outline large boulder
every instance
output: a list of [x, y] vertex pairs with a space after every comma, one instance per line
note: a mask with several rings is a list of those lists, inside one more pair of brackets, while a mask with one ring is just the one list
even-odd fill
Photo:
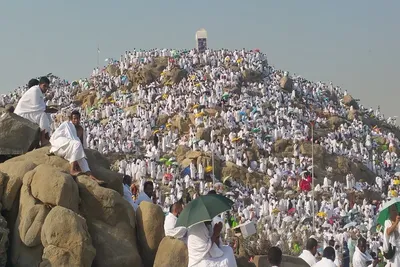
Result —
[[187, 71], [178, 67], [175, 67], [169, 71], [165, 72], [164, 73], [164, 83], [179, 84], [183, 79], [187, 77], [188, 73]]
[[49, 208], [39, 203], [30, 193], [30, 185], [32, 182], [34, 171], [30, 170], [24, 175], [22, 187], [20, 191], [18, 214], [14, 226], [11, 232], [10, 265], [17, 267], [23, 267], [38, 266], [42, 260], [42, 256], [44, 248], [40, 240], [42, 226], [44, 222], [45, 218], [49, 211]]
[[285, 76], [281, 78], [279, 84], [280, 84], [280, 88], [283, 89], [284, 89], [291, 92], [293, 88], [293, 82], [291, 78], [286, 76]]
[[142, 201], [136, 213], [137, 214], [138, 232], [138, 240], [140, 252], [143, 259], [144, 265], [146, 267], [152, 267], [154, 264], [154, 262], [159, 245], [161, 241], [165, 236], [164, 231], [164, 214], [162, 210], [159, 206], [152, 203]]
[[175, 239], [171, 237], [164, 237], [159, 245], [156, 255], [153, 267], [171, 267], [169, 266], [178, 267], [188, 267], [188, 254], [187, 245], [182, 241], [178, 239]]
[[91, 238], [87, 228], [85, 219], [71, 210], [58, 206], [53, 208], [47, 216], [42, 228], [41, 240], [44, 247], [44, 251], [40, 267], [63, 266], [75, 266], [90, 267], [96, 254], [96, 249], [93, 247]]
[[179, 162], [183, 161], [186, 157], [186, 153], [191, 150], [188, 146], [182, 145], [178, 145], [175, 151], [175, 155], [178, 162]]
[[[48, 155], [49, 148], [42, 148], [11, 159], [0, 165], [0, 184], [4, 189], [3, 200], [6, 216], [11, 233], [11, 247], [9, 251], [9, 265], [18, 267], [43, 266], [93, 266], [109, 266], [141, 266], [142, 262], [138, 250], [136, 235], [136, 224], [135, 213], [129, 204], [122, 196], [122, 181], [121, 176], [111, 171], [109, 162], [97, 152], [87, 150], [86, 152], [90, 168], [97, 177], [107, 182], [108, 188], [100, 186], [85, 175], [78, 176], [75, 181], [68, 173], [69, 163], [60, 157]], [[46, 223], [46, 219], [54, 210], [56, 218], [59, 213], [67, 213], [68, 218], [52, 225], [43, 237], [46, 226], [52, 224], [57, 219], [51, 219]], [[68, 237], [89, 240], [91, 235], [92, 241], [75, 245]], [[56, 237], [61, 235], [56, 231], [66, 232], [57, 242]], [[69, 232], [62, 228], [64, 224], [71, 231]], [[0, 264], [2, 247], [0, 243]], [[62, 210], [57, 212], [53, 209]]]
[[223, 179], [227, 177], [230, 177], [235, 180], [241, 182], [246, 182], [246, 177], [247, 169], [243, 167], [241, 167], [231, 162], [226, 162], [226, 164], [222, 169], [222, 174], [221, 174]]
[[262, 73], [259, 71], [252, 70], [248, 69], [249, 70], [245, 70], [243, 74], [243, 81], [246, 83], [258, 83], [262, 81], [263, 77]]
[[276, 140], [274, 144], [274, 152], [277, 153], [284, 152], [286, 148], [289, 144], [289, 140], [285, 139], [278, 139], [280, 140]]
[[74, 102], [79, 105], [82, 105], [83, 108], [92, 107], [98, 100], [96, 94], [97, 93], [93, 90], [86, 90], [76, 95], [74, 99]]
[[106, 69], [109, 75], [115, 77], [120, 75], [121, 73], [120, 67], [119, 69], [118, 66], [114, 65], [108, 65]]
[[357, 101], [350, 95], [348, 94], [344, 96], [342, 100], [343, 104], [348, 107], [352, 106], [354, 109], [358, 109], [359, 107]]
[[328, 125], [331, 130], [334, 130], [338, 128], [341, 124], [345, 123], [345, 120], [342, 118], [338, 116], [330, 116], [328, 119]]
[[30, 161], [23, 161], [15, 162], [7, 161], [7, 162], [0, 164], [0, 172], [4, 173], [7, 177], [3, 183], [4, 191], [3, 191], [1, 200], [3, 205], [3, 209], [7, 210], [11, 209], [21, 187], [23, 182], [24, 175], [29, 171], [33, 170], [37, 165]]
[[[90, 169], [94, 176], [101, 180], [107, 182], [106, 187], [114, 190], [121, 194], [122, 194], [123, 190], [121, 180], [122, 182], [122, 176], [119, 174], [110, 170], [110, 164], [108, 160], [104, 157], [97, 151], [86, 149], [85, 152]], [[64, 159], [57, 156], [52, 155], [48, 155], [49, 151], [49, 147], [45, 147], [33, 151], [23, 155], [13, 158], [6, 162], [28, 161], [32, 162], [37, 165], [44, 164], [50, 165], [59, 169], [69, 174], [70, 164]]]
[[7, 227], [7, 222], [3, 216], [1, 214], [0, 217], [0, 267], [5, 267], [7, 262], [7, 251], [9, 244], [9, 230]]
[[31, 192], [33, 197], [41, 201], [42, 203], [53, 206], [61, 206], [69, 209], [75, 212], [78, 212], [79, 201], [79, 197], [78, 186], [70, 175], [60, 171], [54, 167], [49, 165], [42, 164], [35, 168], [32, 182], [30, 186], [31, 188]]
[[359, 114], [358, 110], [354, 109], [350, 110], [349, 110], [347, 115], [347, 119], [351, 121], [355, 120], [353, 119], [358, 119]]
[[196, 134], [196, 138], [199, 140], [205, 140], [206, 142], [210, 142], [211, 136], [211, 128], [207, 127], [209, 128], [204, 128], [200, 127], [202, 128], [198, 128]]
[[94, 266], [100, 267], [117, 266], [125, 267], [136, 266], [140, 266], [142, 262], [138, 252], [138, 248], [136, 240], [136, 225], [135, 214], [129, 203], [116, 191], [98, 186], [98, 184], [84, 176], [78, 176], [76, 180], [78, 185], [81, 200], [80, 207], [80, 212], [86, 220], [93, 244], [97, 252], [94, 261]]
[[196, 159], [202, 155], [202, 152], [200, 151], [191, 150], [186, 153], [186, 158], [191, 159]]
[[168, 58], [164, 57], [159, 57], [154, 59], [154, 60], [151, 64], [147, 64], [142, 68], [141, 69], [129, 70], [128, 69], [127, 74], [129, 81], [133, 84], [133, 88], [136, 88], [138, 84], [145, 85], [147, 85], [158, 80], [161, 74], [168, 65]]
[[40, 129], [38, 125], [30, 121], [15, 114], [11, 113], [3, 113], [0, 117], [0, 155], [20, 155], [25, 153], [35, 148], [39, 145], [40, 137]]
[[178, 129], [179, 133], [181, 134], [185, 133], [189, 131], [189, 123], [187, 118], [186, 120], [179, 115], [177, 115], [172, 118], [172, 122], [171, 123], [173, 127]]

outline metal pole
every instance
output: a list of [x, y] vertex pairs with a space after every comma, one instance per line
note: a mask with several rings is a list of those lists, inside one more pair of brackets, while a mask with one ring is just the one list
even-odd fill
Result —
[[213, 187], [215, 183], [215, 173], [214, 158], [214, 144], [213, 142], [212, 149], [212, 169], [213, 181], [212, 179], [213, 183]]
[[97, 47], [97, 67], [99, 70], [99, 53], [100, 55], [99, 44]]
[[314, 122], [312, 122], [311, 124], [311, 128], [312, 152], [312, 172], [311, 170], [312, 178], [312, 209], [313, 215], [312, 213], [313, 223], [312, 227], [314, 235], [315, 233], [315, 215], [316, 217], [315, 210], [315, 194], [314, 175]]

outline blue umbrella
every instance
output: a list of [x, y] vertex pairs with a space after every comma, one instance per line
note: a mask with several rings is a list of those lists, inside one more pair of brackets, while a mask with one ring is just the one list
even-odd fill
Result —
[[181, 173], [182, 176], [190, 175], [191, 171], [190, 170], [190, 166], [189, 166], [185, 168], [184, 168]]

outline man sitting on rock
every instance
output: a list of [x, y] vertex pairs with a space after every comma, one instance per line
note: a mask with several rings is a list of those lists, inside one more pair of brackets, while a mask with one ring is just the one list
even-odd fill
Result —
[[218, 266], [223, 267], [236, 267], [237, 265], [232, 248], [221, 244], [220, 236], [222, 228], [222, 222], [220, 221], [216, 223], [208, 222], [202, 222], [194, 225], [188, 228], [188, 239], [187, 243], [189, 260], [188, 267], [194, 267]]
[[46, 112], [53, 112], [55, 111], [47, 108], [44, 99], [44, 95], [47, 91], [49, 89], [50, 83], [49, 79], [46, 77], [42, 77], [38, 83], [38, 85], [31, 80], [29, 84], [30, 88], [23, 94], [18, 103], [15, 109], [14, 113], [39, 125], [41, 132], [41, 146], [46, 146], [49, 142], [48, 138], [46, 138], [50, 132], [50, 123], [49, 118]]
[[86, 174], [93, 180], [99, 184], [104, 184], [104, 182], [99, 180], [93, 176], [89, 168], [89, 167], [84, 150], [83, 143], [83, 133], [84, 135], [83, 129], [80, 125], [80, 113], [77, 111], [73, 111], [70, 116], [70, 121], [63, 122], [59, 127], [55, 130], [50, 139], [51, 147], [50, 152], [55, 154], [69, 161], [70, 165], [70, 174], [75, 177], [81, 174]]
[[181, 239], [182, 240], [185, 236], [188, 230], [184, 227], [175, 227], [179, 214], [181, 213], [183, 209], [183, 205], [181, 201], [179, 201], [171, 205], [169, 214], [165, 217], [164, 225], [165, 235], [165, 236], [169, 236], [177, 239]]

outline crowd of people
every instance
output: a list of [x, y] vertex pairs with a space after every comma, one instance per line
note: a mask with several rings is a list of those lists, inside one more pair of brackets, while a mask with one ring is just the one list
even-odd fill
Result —
[[[204, 195], [215, 190], [235, 201], [232, 212], [223, 214], [222, 218], [230, 227], [252, 221], [258, 225], [258, 236], [268, 236], [275, 251], [281, 249], [286, 253], [299, 254], [304, 247], [303, 257], [310, 265], [327, 266], [324, 261], [334, 261], [336, 266], [361, 266], [358, 261], [374, 259], [384, 252], [386, 238], [383, 232], [391, 226], [377, 225], [376, 219], [386, 202], [397, 196], [400, 175], [397, 155], [398, 139], [393, 132], [364, 124], [364, 118], [373, 118], [392, 127], [396, 127], [396, 117], [384, 118], [380, 111], [358, 106], [358, 113], [316, 141], [310, 134], [310, 121], [315, 129], [325, 127], [330, 116], [349, 118], [356, 108], [341, 101], [349, 94], [331, 83], [311, 82], [299, 76], [292, 75], [293, 91], [282, 90], [280, 80], [290, 75], [267, 64], [267, 57], [258, 50], [207, 50], [201, 53], [194, 49], [182, 51], [167, 49], [154, 49], [148, 51], [138, 50], [128, 51], [117, 60], [109, 59], [106, 68], [95, 68], [89, 78], [68, 82], [50, 74], [0, 97], [0, 106], [15, 106], [14, 113], [38, 124], [41, 130], [41, 145], [51, 144], [51, 152], [63, 157], [70, 162], [72, 177], [84, 172], [101, 185], [105, 183], [91, 175], [83, 148], [95, 149], [106, 155], [116, 153], [130, 155], [118, 162], [118, 170], [124, 177], [124, 194], [135, 210], [141, 201], [150, 201], [161, 206], [167, 214], [165, 234], [180, 238], [187, 235], [185, 229], [174, 229], [173, 224], [181, 208], [177, 203], [187, 203], [198, 195]], [[315, 183], [315, 191], [325, 191], [324, 197], [320, 202], [312, 197], [312, 157], [301, 154], [300, 145], [305, 142], [318, 142], [329, 154], [344, 156], [352, 161], [361, 162], [376, 175], [376, 183], [370, 184], [355, 180], [361, 178], [348, 173], [345, 184], [325, 178], [322, 184]], [[212, 154], [222, 163], [231, 163], [270, 178], [268, 184], [257, 188], [225, 177], [215, 177], [212, 173], [213, 166], [205, 166], [194, 161], [185, 166], [172, 157], [166, 160], [165, 155], [171, 155], [180, 144], [193, 150]], [[154, 82], [127, 90], [132, 84], [128, 77], [128, 71], [139, 71], [160, 57], [169, 59], [166, 68]], [[373, 201], [366, 196], [362, 203], [351, 201], [348, 196], [352, 192], [367, 188], [382, 193], [382, 198]], [[294, 144], [289, 156], [281, 158], [273, 153], [273, 145], [282, 138]], [[179, 67], [187, 72], [187, 77], [175, 84], [166, 83], [164, 73]], [[77, 94], [91, 91], [98, 100], [91, 106], [80, 106], [75, 102]], [[193, 120], [186, 132], [172, 126], [172, 117], [177, 116], [186, 121], [192, 114]], [[205, 128], [210, 129], [210, 138], [199, 139], [197, 132]], [[249, 157], [245, 150], [251, 146], [260, 152], [258, 157]], [[310, 253], [313, 257], [318, 253], [324, 258], [318, 263], [306, 259]], [[108, 65], [118, 68], [118, 74], [112, 76], [107, 70]], [[258, 73], [259, 80], [249, 80], [250, 73]], [[169, 118], [159, 126], [159, 118], [163, 116]], [[228, 129], [229, 134], [220, 134], [222, 128]], [[378, 144], [377, 138], [385, 140], [385, 145]], [[317, 247], [326, 247], [323, 251], [313, 251]], [[284, 196], [277, 196], [279, 190], [284, 190]], [[230, 188], [225, 185], [225, 180], [230, 180]], [[279, 266], [278, 259], [273, 259], [275, 265]], [[189, 248], [189, 259], [194, 255]], [[286, 249], [282, 240], [287, 240]], [[207, 251], [202, 257], [209, 257]]]

